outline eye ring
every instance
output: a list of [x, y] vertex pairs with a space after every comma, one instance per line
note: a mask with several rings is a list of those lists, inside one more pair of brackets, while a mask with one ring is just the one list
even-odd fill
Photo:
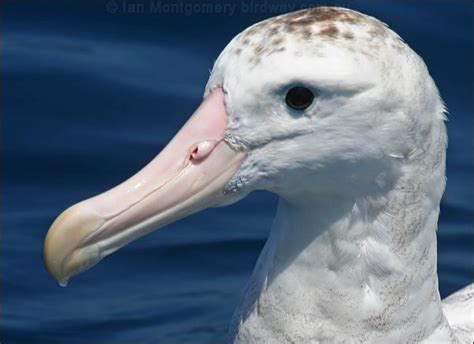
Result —
[[286, 94], [285, 99], [287, 105], [292, 109], [301, 111], [307, 109], [312, 103], [315, 97], [314, 93], [308, 88], [303, 86], [295, 86], [290, 88]]

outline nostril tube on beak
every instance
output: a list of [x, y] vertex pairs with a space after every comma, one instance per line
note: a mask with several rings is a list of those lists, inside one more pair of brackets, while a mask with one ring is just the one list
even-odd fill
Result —
[[218, 141], [203, 141], [199, 143], [198, 143], [192, 147], [189, 159], [192, 162], [199, 162], [205, 159], [212, 151], [216, 145], [217, 145]]

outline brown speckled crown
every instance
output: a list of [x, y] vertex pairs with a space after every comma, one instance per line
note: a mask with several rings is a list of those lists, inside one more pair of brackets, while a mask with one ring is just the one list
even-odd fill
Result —
[[[341, 44], [353, 51], [357, 50], [366, 55], [373, 55], [376, 48], [385, 43], [390, 42], [396, 49], [402, 46], [398, 36], [387, 28], [385, 24], [376, 19], [345, 8], [319, 7], [298, 11], [265, 20], [250, 27], [239, 35], [233, 53], [239, 56], [244, 50], [250, 52], [249, 63], [258, 64], [263, 56], [285, 51], [289, 40], [296, 40], [319, 44]], [[357, 43], [358, 49], [354, 48]]]

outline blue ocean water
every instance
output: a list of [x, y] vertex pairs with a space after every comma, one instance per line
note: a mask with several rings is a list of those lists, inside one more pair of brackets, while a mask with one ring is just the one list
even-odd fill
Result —
[[218, 343], [224, 340], [231, 315], [267, 236], [277, 201], [274, 195], [258, 192], [232, 206], [204, 211], [151, 234], [129, 245], [106, 259], [93, 269], [73, 279], [67, 288], [60, 288], [45, 271], [42, 260], [42, 242], [49, 226], [57, 214], [69, 205], [103, 191], [122, 181], [143, 166], [160, 151], [198, 105], [214, 59], [233, 36], [254, 22], [293, 9], [321, 4], [341, 5], [373, 15], [389, 24], [423, 57], [449, 109], [448, 186], [443, 200], [438, 235], [439, 257], [438, 266], [441, 295], [445, 296], [474, 280], [474, 263], [473, 60], [473, 6], [471, 1], [326, 1], [282, 2], [276, 1], [222, 2], [229, 7], [217, 7], [214, 2], [154, 2], [152, 7], [148, 1], [38, 1], [2, 1], [2, 57], [1, 61], [2, 161], [1, 319], [0, 343]]

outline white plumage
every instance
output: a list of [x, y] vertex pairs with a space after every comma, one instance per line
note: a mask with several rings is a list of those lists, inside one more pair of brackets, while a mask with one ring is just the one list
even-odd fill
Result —
[[[237, 149], [245, 149], [249, 153], [241, 168], [226, 187], [239, 198], [258, 188], [278, 193], [281, 198], [271, 234], [259, 259], [231, 327], [231, 341], [238, 343], [464, 343], [474, 340], [472, 288], [447, 299], [443, 309], [439, 294], [436, 267], [436, 232], [440, 201], [445, 185], [445, 165], [446, 137], [444, 105], [423, 61], [388, 26], [373, 18], [347, 9], [322, 7], [292, 13], [269, 19], [254, 25], [235, 37], [221, 54], [215, 64], [206, 89], [207, 93], [218, 87], [225, 88], [228, 117], [227, 142]], [[306, 111], [300, 112], [289, 109], [283, 100], [288, 88], [299, 84], [314, 91], [318, 97]]]

